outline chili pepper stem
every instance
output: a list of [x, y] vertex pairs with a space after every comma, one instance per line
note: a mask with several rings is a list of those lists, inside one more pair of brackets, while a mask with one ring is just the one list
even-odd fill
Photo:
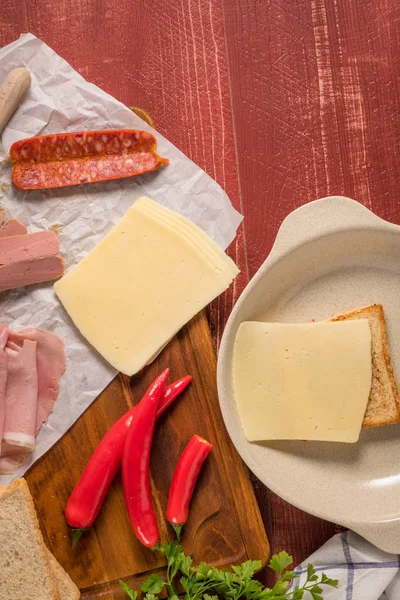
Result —
[[161, 544], [159, 540], [156, 545], [151, 548], [152, 551], [158, 551], [162, 553], [166, 552], [164, 550], [164, 549]]
[[72, 529], [72, 549], [75, 550], [78, 543], [82, 535], [90, 529], [88, 528], [82, 528], [78, 529]]
[[171, 525], [173, 528], [177, 537], [178, 542], [182, 541], [181, 540], [182, 531], [183, 527], [183, 524], [179, 524], [179, 525], [171, 523]]

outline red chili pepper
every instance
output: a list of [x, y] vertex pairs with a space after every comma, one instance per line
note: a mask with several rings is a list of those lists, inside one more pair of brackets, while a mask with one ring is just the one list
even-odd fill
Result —
[[190, 502], [194, 491], [195, 485], [203, 463], [212, 448], [212, 444], [207, 441], [198, 435], [194, 435], [184, 450], [180, 458], [174, 473], [169, 494], [167, 510], [167, 518], [169, 522], [173, 527], [180, 541], [182, 527], [187, 522]]
[[136, 415], [129, 428], [124, 447], [122, 462], [122, 477], [126, 507], [135, 535], [142, 544], [148, 547], [153, 548], [157, 546], [160, 537], [156, 517], [153, 509], [150, 482], [150, 456], [157, 408], [160, 398], [164, 392], [165, 382], [169, 374], [169, 369], [166, 369], [156, 380], [146, 393], [138, 408]]
[[[101, 440], [87, 464], [68, 501], [65, 513], [68, 524], [77, 530], [75, 537], [77, 542], [81, 533], [92, 525], [100, 510], [107, 492], [121, 464], [124, 445], [127, 433], [140, 405], [135, 405], [120, 418], [110, 429]], [[192, 376], [185, 376], [166, 387], [162, 398], [157, 409], [157, 419], [192, 381]]]

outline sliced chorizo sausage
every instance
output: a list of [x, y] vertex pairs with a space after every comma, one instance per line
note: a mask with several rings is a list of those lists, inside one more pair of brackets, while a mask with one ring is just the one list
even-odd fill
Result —
[[135, 176], [153, 171], [163, 164], [167, 164], [169, 160], [159, 156], [156, 152], [156, 139], [151, 133], [137, 130], [105, 130], [101, 131], [73, 132], [30, 138], [16, 142], [11, 146], [10, 155], [13, 165], [12, 182], [19, 189], [37, 189], [54, 188]]

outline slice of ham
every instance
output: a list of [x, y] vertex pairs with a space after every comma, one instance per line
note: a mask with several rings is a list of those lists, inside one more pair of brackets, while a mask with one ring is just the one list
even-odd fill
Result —
[[38, 399], [37, 342], [25, 339], [18, 350], [6, 346], [6, 351], [8, 362], [7, 369], [6, 410], [3, 438], [6, 446], [2, 450], [2, 456], [25, 450], [32, 451], [35, 446]]
[[0, 441], [2, 440], [3, 436], [5, 416], [6, 406], [6, 396], [7, 374], [7, 355], [5, 350], [8, 339], [9, 331], [7, 327], [0, 327]]
[[5, 456], [0, 458], [0, 475], [10, 475], [16, 472], [24, 460], [29, 454], [25, 452], [25, 454]]
[[15, 236], [27, 234], [27, 228], [22, 222], [17, 219], [8, 219], [0, 229], [0, 238], [10, 237]]
[[[16, 332], [4, 327], [0, 327], [0, 346], [3, 350], [5, 359], [1, 362], [2, 355], [0, 353], [0, 373], [8, 382], [5, 392], [5, 398], [2, 405], [0, 396], [0, 419], [1, 417], [1, 406], [6, 406], [5, 430], [4, 435], [0, 435], [1, 445], [0, 474], [9, 475], [15, 473], [28, 456], [37, 435], [42, 425], [47, 419], [53, 410], [60, 388], [60, 379], [66, 368], [66, 361], [63, 343], [58, 336], [48, 330], [31, 328]], [[19, 415], [15, 412], [8, 412], [6, 400], [17, 396], [17, 385], [21, 387], [21, 393], [27, 394], [24, 401], [26, 406]], [[16, 377], [16, 366], [22, 368], [21, 364], [17, 365], [18, 358], [23, 365], [26, 373], [30, 372], [33, 380], [35, 371], [37, 384], [36, 397], [36, 407], [34, 411], [34, 395], [33, 387], [29, 386], [29, 395], [27, 389], [26, 380], [21, 369], [20, 377]], [[13, 422], [27, 427], [16, 434], [11, 431], [17, 429]], [[35, 361], [32, 360], [34, 345], [36, 348]], [[14, 404], [10, 402], [13, 411], [17, 409]]]
[[[28, 328], [17, 333], [7, 329], [6, 348], [6, 356], [19, 356], [27, 344], [36, 344], [36, 368], [38, 385], [37, 392], [36, 419], [34, 419], [34, 435], [36, 436], [42, 426], [52, 411], [59, 392], [59, 386], [60, 378], [66, 369], [66, 360], [64, 352], [64, 344], [54, 333], [40, 329]], [[9, 441], [15, 442], [15, 437], [6, 436], [7, 441], [3, 440], [1, 447], [0, 468], [0, 474], [10, 475], [17, 471], [20, 466], [30, 453], [27, 447], [17, 446]]]
[[50, 281], [57, 279], [64, 273], [64, 264], [60, 255], [23, 261], [0, 266], [0, 292], [28, 285]]
[[8, 345], [12, 347], [12, 344], [22, 346], [25, 340], [29, 340], [37, 343], [37, 350], [36, 354], [38, 378], [38, 404], [36, 424], [36, 432], [38, 432], [53, 410], [55, 402], [58, 396], [59, 392], [60, 379], [66, 368], [66, 359], [64, 351], [64, 345], [61, 339], [57, 335], [52, 332], [38, 328], [29, 328], [16, 332], [10, 331]]
[[45, 231], [22, 235], [7, 236], [0, 238], [0, 265], [5, 265], [18, 262], [50, 256], [54, 256], [59, 251], [60, 247], [59, 240], [56, 234], [52, 231]]
[[21, 459], [29, 453], [31, 449], [25, 446], [21, 446], [5, 442], [4, 437], [1, 446], [1, 457], [5, 457], [12, 456], [20, 457]]

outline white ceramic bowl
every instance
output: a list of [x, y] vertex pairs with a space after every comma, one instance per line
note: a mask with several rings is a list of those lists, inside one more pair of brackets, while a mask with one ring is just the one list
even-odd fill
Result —
[[363, 430], [357, 444], [346, 444], [314, 442], [290, 442], [250, 443], [244, 438], [235, 402], [232, 381], [232, 349], [238, 326], [244, 320], [258, 320], [288, 322], [303, 322], [326, 319], [336, 313], [379, 302], [385, 310], [391, 352], [395, 373], [400, 384], [400, 227], [383, 221], [357, 202], [343, 197], [329, 197], [303, 206], [289, 215], [282, 225], [270, 255], [240, 297], [229, 319], [222, 339], [218, 361], [218, 389], [221, 408], [227, 429], [238, 451], [249, 467], [263, 483], [287, 501], [309, 513], [351, 528], [385, 551], [400, 553], [400, 425]]

